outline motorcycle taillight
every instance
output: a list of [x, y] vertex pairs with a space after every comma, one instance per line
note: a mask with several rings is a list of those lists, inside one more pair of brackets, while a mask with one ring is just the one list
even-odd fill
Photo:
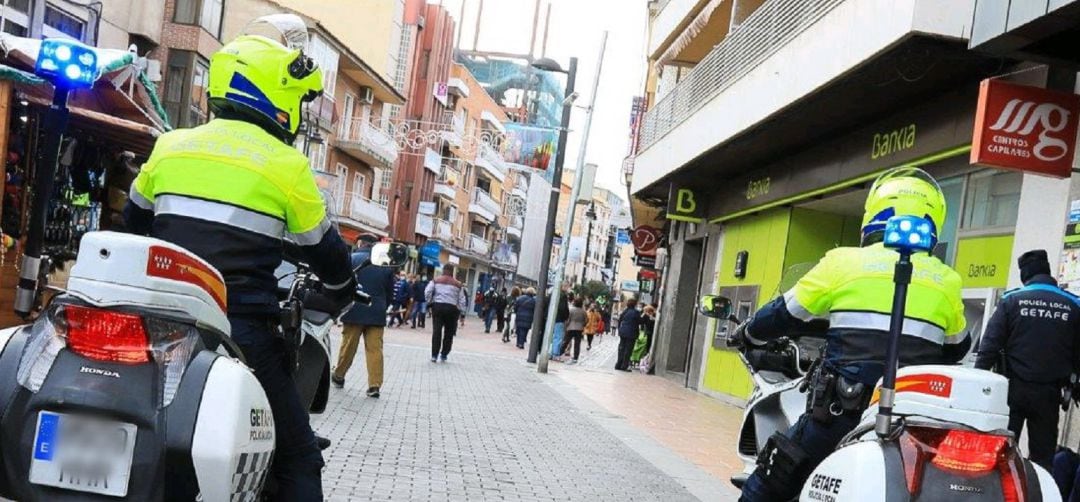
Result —
[[63, 310], [63, 317], [66, 322], [66, 336], [69, 349], [87, 358], [98, 361], [122, 364], [142, 364], [150, 361], [150, 345], [141, 315], [73, 305], [67, 305]]
[[197, 345], [199, 337], [196, 327], [151, 316], [71, 304], [58, 304], [46, 312], [32, 327], [27, 347], [22, 356], [18, 373], [18, 382], [32, 392], [38, 392], [59, 352], [66, 347], [73, 352], [92, 360], [117, 364], [145, 364], [153, 360], [160, 369], [162, 377], [161, 394], [163, 407], [171, 403], [187, 365]]
[[963, 430], [908, 426], [899, 439], [908, 490], [911, 495], [917, 495], [921, 489], [925, 470], [929, 464], [946, 473], [966, 477], [974, 477], [997, 471], [1000, 476], [1004, 500], [1008, 502], [1023, 502], [1024, 481], [1021, 475], [1023, 471], [1019, 459], [1006, 436]]

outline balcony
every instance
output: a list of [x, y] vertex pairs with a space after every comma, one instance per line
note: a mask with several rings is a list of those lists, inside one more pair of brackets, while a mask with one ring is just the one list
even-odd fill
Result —
[[501, 249], [497, 249], [493, 254], [492, 258], [495, 263], [504, 267], [512, 268], [516, 268], [518, 264], [518, 253], [512, 251], [507, 247], [500, 246]]
[[437, 196], [441, 196], [446, 198], [450, 200], [450, 201], [454, 201], [456, 197], [456, 188], [452, 185], [439, 181], [434, 186], [434, 194]]
[[[860, 2], [852, 0], [767, 0], [720, 41], [682, 80], [652, 106], [642, 120], [632, 190], [633, 194], [658, 182], [668, 174], [721, 145], [733, 145], [739, 136], [771, 119], [770, 123], [800, 131], [813, 130], [823, 135], [825, 130], [847, 126], [836, 121], [847, 116], [840, 112], [815, 117], [804, 114], [797, 119], [809, 122], [796, 125], [777, 119], [777, 114], [813, 98], [819, 110], [831, 110], [851, 100], [850, 83], [868, 80], [872, 67], [878, 60], [892, 68], [907, 50], [940, 50], [943, 60], [967, 48], [947, 46], [946, 41], [965, 41], [970, 30], [974, 2], [964, 2], [946, 10], [937, 1], [913, 0], [890, 2]], [[859, 112], [865, 117], [896, 102], [900, 94], [914, 92], [898, 83], [893, 86], [860, 86], [866, 90], [858, 96]], [[931, 68], [937, 78], [958, 78], [957, 72], [967, 71], [962, 63]], [[794, 134], [778, 133], [760, 136], [798, 141]], [[666, 10], [681, 0], [670, 0]]]
[[505, 162], [498, 152], [486, 142], [482, 142], [479, 146], [475, 164], [483, 169], [493, 178], [497, 180], [501, 183], [505, 180], [507, 169]]
[[371, 122], [360, 118], [342, 119], [336, 145], [342, 150], [352, 156], [372, 166], [392, 167], [399, 154], [399, 148], [392, 135]]
[[388, 211], [386, 207], [367, 198], [354, 194], [346, 194], [346, 205], [341, 223], [361, 230], [373, 230], [384, 232], [389, 225]]
[[443, 114], [444, 122], [450, 124], [449, 130], [444, 130], [440, 133], [442, 138], [455, 148], [462, 148], [464, 144], [465, 130], [465, 120], [463, 112], [450, 112], [448, 111]]
[[450, 245], [453, 243], [454, 236], [453, 235], [453, 228], [450, 222], [442, 219], [434, 219], [434, 234], [432, 237], [440, 241], [445, 244]]
[[515, 215], [509, 217], [508, 221], [508, 225], [506, 229], [507, 235], [515, 237], [519, 240], [522, 238], [523, 222], [523, 217]]
[[478, 216], [490, 223], [495, 221], [497, 215], [502, 213], [501, 205], [487, 192], [478, 187], [474, 189], [472, 198], [469, 207], [469, 212]]
[[487, 256], [490, 252], [490, 243], [482, 237], [472, 234], [468, 234], [468, 250], [482, 256]]
[[653, 17], [651, 38], [649, 42], [648, 53], [653, 60], [684, 63], [695, 63], [725, 36], [732, 21], [732, 5], [739, 5], [744, 11], [761, 5], [762, 0], [667, 0], [661, 4]]
[[418, 214], [416, 219], [415, 232], [416, 234], [431, 238], [434, 236], [434, 219], [431, 215]]

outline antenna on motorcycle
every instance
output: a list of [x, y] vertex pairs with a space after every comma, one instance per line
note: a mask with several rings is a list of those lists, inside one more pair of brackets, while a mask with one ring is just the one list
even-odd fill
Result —
[[913, 271], [911, 256], [917, 252], [930, 252], [936, 243], [934, 226], [928, 219], [912, 216], [896, 216], [889, 219], [885, 228], [883, 241], [886, 248], [894, 250], [901, 255], [894, 268], [894, 294], [890, 320], [889, 336], [883, 377], [880, 391], [878, 412], [875, 423], [875, 431], [879, 438], [885, 439], [891, 437], [893, 432], [892, 416], [895, 399], [895, 387], [899, 358], [899, 344], [905, 317], [906, 298]]

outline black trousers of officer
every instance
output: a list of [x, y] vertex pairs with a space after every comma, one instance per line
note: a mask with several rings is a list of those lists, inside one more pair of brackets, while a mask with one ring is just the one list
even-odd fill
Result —
[[1031, 383], [1014, 378], [1009, 380], [1008, 402], [1010, 409], [1009, 429], [1019, 441], [1025, 422], [1028, 426], [1028, 454], [1031, 461], [1049, 470], [1052, 466], [1052, 461], [1056, 446], [1058, 431], [1059, 408], [1061, 396], [1060, 388], [1057, 384]]

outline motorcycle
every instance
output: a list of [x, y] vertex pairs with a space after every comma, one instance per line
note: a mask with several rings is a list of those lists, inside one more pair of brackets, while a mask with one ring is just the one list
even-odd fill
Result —
[[[1009, 409], [1007, 402], [1008, 381], [999, 374], [960, 366], [920, 365], [898, 368], [898, 348], [912, 267], [910, 257], [914, 252], [928, 252], [931, 244], [930, 228], [922, 218], [902, 216], [890, 219], [885, 231], [885, 246], [900, 254], [894, 274], [895, 289], [884, 375], [857, 427], [840, 442], [836, 450], [811, 472], [799, 495], [799, 501], [891, 501], [979, 500], [984, 501], [1059, 501], [1061, 496], [1049, 472], [1021, 456], [1015, 438], [1008, 429]], [[698, 307], [705, 316], [732, 320], [730, 299], [707, 295]], [[769, 388], [781, 403], [792, 388], [798, 388], [797, 379]], [[782, 416], [789, 423], [797, 415], [794, 397], [788, 397]], [[740, 456], [748, 460], [742, 445], [744, 436], [740, 436]], [[774, 354], [783, 344], [790, 348], [790, 340], [773, 347]], [[768, 438], [755, 432], [754, 439]], [[806, 397], [800, 399], [804, 410]]]

